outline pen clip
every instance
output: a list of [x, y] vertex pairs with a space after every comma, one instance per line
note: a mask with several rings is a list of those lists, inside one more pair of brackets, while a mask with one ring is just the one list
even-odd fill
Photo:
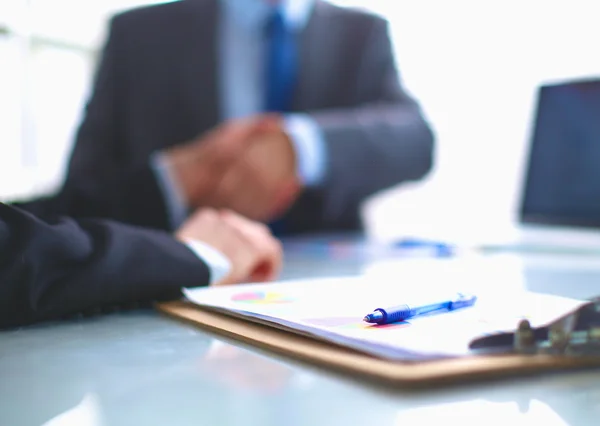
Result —
[[474, 295], [458, 293], [458, 298], [450, 302], [448, 310], [453, 310], [462, 308], [469, 307], [475, 304], [477, 297]]

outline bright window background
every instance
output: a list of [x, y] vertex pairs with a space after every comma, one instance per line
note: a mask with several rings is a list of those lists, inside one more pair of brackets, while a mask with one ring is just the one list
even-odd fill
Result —
[[[519, 197], [535, 91], [539, 84], [573, 78], [600, 76], [598, 1], [507, 0], [503, 1], [445, 0], [335, 0], [336, 4], [363, 7], [385, 15], [390, 22], [395, 49], [404, 83], [419, 99], [437, 134], [436, 168], [426, 181], [382, 194], [367, 205], [366, 214], [371, 231], [379, 235], [419, 224], [430, 227], [452, 223], [455, 230], [480, 224], [507, 222], [513, 219]], [[0, 199], [9, 199], [52, 191], [61, 181], [75, 126], [78, 122], [93, 72], [95, 53], [104, 39], [106, 19], [116, 11], [148, 2], [117, 0], [97, 2], [75, 2], [68, 0], [1, 0], [0, 8], [0, 70]]]
[[0, 115], [0, 200], [14, 200], [52, 192], [62, 183], [67, 159], [78, 123], [89, 91], [97, 54], [104, 40], [107, 20], [111, 15], [121, 10], [153, 2], [141, 0], [104, 0], [100, 2], [76, 2], [69, 0], [0, 0]]

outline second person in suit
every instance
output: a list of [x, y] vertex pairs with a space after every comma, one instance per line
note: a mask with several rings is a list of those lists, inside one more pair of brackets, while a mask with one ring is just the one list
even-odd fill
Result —
[[325, 230], [357, 229], [360, 225], [359, 207], [366, 197], [401, 182], [423, 178], [432, 166], [433, 136], [417, 102], [403, 90], [395, 64], [386, 20], [366, 12], [338, 7], [320, 0], [185, 0], [131, 10], [113, 18], [85, 115], [77, 136], [63, 191], [68, 207], [57, 196], [53, 211], [31, 209], [39, 215], [60, 212], [77, 216], [102, 215], [130, 223], [173, 230], [194, 210], [203, 206], [232, 209], [249, 218], [266, 222], [280, 234]]

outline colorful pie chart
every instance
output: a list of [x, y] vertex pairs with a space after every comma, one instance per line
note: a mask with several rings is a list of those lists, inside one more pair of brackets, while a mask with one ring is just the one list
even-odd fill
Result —
[[278, 304], [289, 303], [293, 301], [291, 297], [275, 292], [254, 291], [250, 292], [241, 293], [237, 294], [232, 297], [232, 301], [243, 303], [256, 304]]

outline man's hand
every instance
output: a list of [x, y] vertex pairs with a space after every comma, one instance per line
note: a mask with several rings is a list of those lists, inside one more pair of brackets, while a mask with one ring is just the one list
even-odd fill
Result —
[[255, 135], [265, 126], [270, 126], [268, 116], [260, 120], [254, 119], [234, 120], [221, 125], [192, 141], [167, 150], [164, 154], [174, 178], [181, 189], [187, 206], [191, 208], [195, 208], [208, 205], [205, 199], [209, 198], [229, 169], [243, 153], [245, 148]]
[[243, 154], [232, 163], [219, 184], [208, 199], [210, 206], [229, 208], [251, 219], [264, 222], [272, 220], [283, 214], [295, 200], [302, 188], [296, 172], [296, 155], [291, 141], [283, 129], [281, 120], [263, 118], [263, 126], [251, 135], [251, 140], [244, 148]]
[[235, 213], [228, 211], [218, 211], [211, 209], [200, 209], [176, 232], [176, 237], [183, 242], [193, 240], [204, 242], [219, 251], [230, 260], [232, 267], [229, 275], [215, 285], [223, 285], [244, 282], [257, 282], [273, 280], [278, 276], [282, 265], [283, 252], [280, 242], [272, 236], [269, 230], [265, 225], [251, 221]]

